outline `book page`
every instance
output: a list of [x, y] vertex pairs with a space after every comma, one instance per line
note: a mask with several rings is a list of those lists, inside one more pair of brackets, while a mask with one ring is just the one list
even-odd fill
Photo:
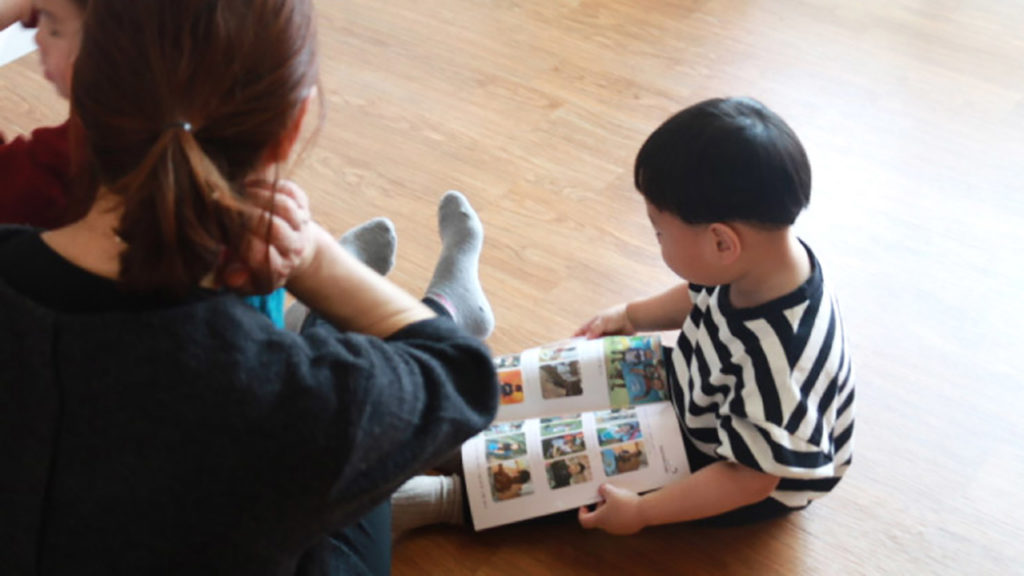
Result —
[[475, 529], [480, 530], [599, 502], [598, 488], [604, 481], [639, 492], [651, 490], [690, 473], [684, 445], [673, 407], [667, 401], [631, 408], [497, 423], [462, 445], [462, 452], [466, 489]]
[[22, 24], [17, 24], [4, 30], [0, 30], [0, 66], [5, 65], [36, 49], [36, 45], [34, 39], [35, 29], [26, 29]]
[[500, 421], [524, 419], [631, 406], [668, 400], [667, 381], [660, 337], [656, 335], [632, 336], [612, 336], [591, 340], [581, 338], [552, 343], [516, 354], [496, 357], [494, 361], [501, 387], [501, 403], [497, 416]]

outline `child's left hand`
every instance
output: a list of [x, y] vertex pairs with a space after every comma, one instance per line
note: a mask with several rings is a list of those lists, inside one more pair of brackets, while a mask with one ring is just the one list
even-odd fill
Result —
[[39, 21], [39, 11], [33, 7], [31, 2], [25, 2], [29, 5], [27, 11], [23, 12], [21, 22], [22, 26], [28, 29], [34, 29], [38, 27]]
[[598, 491], [603, 499], [592, 512], [585, 507], [580, 507], [578, 515], [581, 526], [587, 529], [599, 528], [609, 533], [619, 535], [627, 535], [636, 533], [645, 527], [640, 510], [640, 496], [634, 492], [608, 484], [602, 484]]

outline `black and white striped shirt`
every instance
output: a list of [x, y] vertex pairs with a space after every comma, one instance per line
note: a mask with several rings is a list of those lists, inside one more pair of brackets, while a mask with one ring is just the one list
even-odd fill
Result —
[[811, 277], [793, 293], [754, 308], [734, 309], [729, 302], [729, 286], [689, 286], [693, 308], [682, 329], [672, 358], [677, 378], [673, 383], [672, 395], [683, 429], [699, 450], [712, 457], [732, 461], [782, 478], [771, 497], [790, 507], [799, 508], [833, 489], [852, 461], [854, 410], [854, 387], [851, 362], [837, 302], [824, 285], [820, 264], [808, 247], [813, 269]]

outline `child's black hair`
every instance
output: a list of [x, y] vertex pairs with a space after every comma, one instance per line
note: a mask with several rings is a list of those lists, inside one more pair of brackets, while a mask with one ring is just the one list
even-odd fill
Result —
[[657, 209], [673, 213], [685, 222], [692, 224], [738, 221], [770, 226], [787, 226], [793, 224], [799, 214], [809, 204], [811, 188], [811, 170], [804, 148], [793, 131], [780, 117], [758, 101], [748, 98], [709, 99], [689, 107], [672, 116], [650, 135], [638, 153], [634, 170], [634, 179], [637, 190]]

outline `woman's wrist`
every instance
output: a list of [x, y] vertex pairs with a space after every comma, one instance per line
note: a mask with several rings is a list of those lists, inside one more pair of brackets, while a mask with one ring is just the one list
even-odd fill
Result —
[[317, 270], [322, 270], [324, 254], [329, 252], [331, 245], [337, 243], [324, 228], [315, 222], [309, 222], [309, 236], [305, 251], [294, 268], [286, 283], [290, 291], [293, 284], [304, 282], [305, 276], [315, 275]]
[[373, 271], [346, 251], [326, 230], [317, 226], [311, 233], [312, 252], [302, 259], [302, 263], [289, 278], [286, 288], [299, 300], [318, 313], [337, 328], [385, 337], [413, 322], [435, 317], [435, 313], [411, 295]]

